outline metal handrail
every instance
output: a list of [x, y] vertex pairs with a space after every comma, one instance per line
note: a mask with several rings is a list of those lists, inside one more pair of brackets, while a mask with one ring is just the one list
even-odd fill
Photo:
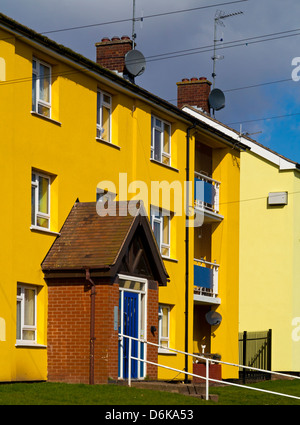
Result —
[[210, 265], [216, 268], [219, 268], [220, 266], [220, 265], [214, 262], [214, 263], [206, 261], [206, 260], [194, 258], [194, 262], [201, 263], [208, 265]]
[[221, 183], [221, 182], [212, 178], [208, 176], [198, 172], [194, 172], [195, 176], [200, 177], [200, 178], [212, 183], [214, 183], [218, 185], [222, 184]]
[[191, 376], [201, 378], [205, 380], [206, 388], [206, 395], [205, 399], [209, 401], [209, 381], [253, 390], [267, 393], [291, 398], [300, 400], [300, 397], [272, 391], [248, 386], [226, 381], [217, 380], [209, 377], [209, 362], [222, 364], [244, 368], [287, 377], [290, 377], [294, 379], [300, 379], [299, 377], [293, 375], [285, 374], [278, 372], [269, 371], [257, 368], [241, 365], [234, 363], [226, 362], [210, 358], [189, 353], [172, 348], [168, 348], [168, 350], [200, 359], [205, 361], [206, 367], [206, 376], [197, 375], [192, 373], [156, 363], [143, 359], [138, 358], [131, 355], [131, 351], [132, 340], [163, 348], [161, 345], [153, 343], [143, 339], [132, 337], [127, 335], [119, 334], [119, 338], [121, 339], [125, 337], [129, 339], [128, 362], [128, 386], [131, 386], [131, 360], [141, 361], [145, 363], [150, 364], [178, 372], [184, 373]]

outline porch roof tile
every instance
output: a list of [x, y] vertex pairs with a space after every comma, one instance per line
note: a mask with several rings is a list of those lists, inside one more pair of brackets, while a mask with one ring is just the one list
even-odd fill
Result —
[[60, 234], [55, 241], [47, 255], [42, 263], [42, 270], [58, 270], [90, 268], [95, 268], [99, 269], [109, 267], [115, 263], [119, 252], [127, 236], [134, 221], [135, 217], [127, 213], [127, 202], [118, 202], [114, 203], [114, 208], [111, 207], [106, 216], [99, 216], [96, 209], [96, 202], [83, 203], [77, 202], [72, 209], [61, 230]]

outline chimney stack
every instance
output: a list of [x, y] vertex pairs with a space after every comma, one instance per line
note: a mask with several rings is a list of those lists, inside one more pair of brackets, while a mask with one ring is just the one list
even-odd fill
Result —
[[212, 83], [204, 77], [194, 78], [189, 79], [185, 78], [181, 80], [183, 81], [177, 83], [177, 106], [180, 108], [185, 105], [194, 106], [198, 108], [202, 108], [204, 112], [210, 114], [210, 108], [209, 104], [208, 99], [210, 92]]
[[96, 48], [96, 62], [101, 66], [112, 71], [116, 71], [123, 75], [125, 70], [125, 56], [128, 51], [132, 50], [133, 44], [132, 40], [127, 36], [122, 36], [121, 38], [117, 37], [114, 37], [111, 39], [105, 37], [100, 42], [95, 44]]

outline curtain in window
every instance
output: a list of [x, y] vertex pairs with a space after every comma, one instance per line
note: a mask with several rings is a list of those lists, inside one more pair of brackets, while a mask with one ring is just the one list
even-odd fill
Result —
[[103, 127], [102, 139], [106, 141], [110, 141], [110, 109], [104, 106], [102, 108], [102, 129]]
[[41, 64], [40, 65], [40, 72], [39, 77], [40, 81], [39, 88], [39, 98], [44, 101], [48, 103], [50, 103], [50, 68]]
[[[39, 183], [38, 184], [38, 211], [45, 214], [49, 214], [49, 199], [48, 186], [49, 182], [47, 178], [40, 176], [38, 178]], [[46, 218], [41, 217], [37, 217], [37, 224], [38, 226], [48, 228], [48, 221], [50, 221]]]
[[21, 338], [21, 301], [17, 301], [17, 324], [16, 337], [19, 341]]
[[169, 334], [168, 335], [169, 329], [169, 325], [168, 321], [169, 315], [169, 311], [167, 307], [160, 307], [161, 315], [161, 336], [160, 334], [161, 339], [160, 341], [160, 345], [166, 348], [168, 348], [168, 344]]
[[[24, 292], [24, 325], [27, 326], [35, 326], [35, 291], [31, 289], [25, 289]], [[35, 331], [29, 330], [23, 330], [23, 339], [26, 340], [34, 340], [35, 338]]]

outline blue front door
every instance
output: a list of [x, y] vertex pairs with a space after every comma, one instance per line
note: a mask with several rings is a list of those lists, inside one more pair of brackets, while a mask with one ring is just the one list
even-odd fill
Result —
[[[131, 292], [127, 291], [123, 291], [123, 298], [121, 292], [120, 293], [119, 306], [120, 312], [122, 316], [119, 331], [121, 334], [131, 336], [135, 338], [139, 338], [139, 293]], [[119, 377], [121, 374], [121, 367], [120, 362], [122, 362], [122, 374], [124, 379], [128, 378], [128, 360], [129, 338], [123, 338], [123, 341], [119, 345]], [[138, 363], [136, 360], [132, 360], [131, 367], [131, 378], [138, 378]], [[131, 356], [135, 357], [139, 357], [139, 351], [138, 349], [139, 345], [138, 341], [132, 340]]]

